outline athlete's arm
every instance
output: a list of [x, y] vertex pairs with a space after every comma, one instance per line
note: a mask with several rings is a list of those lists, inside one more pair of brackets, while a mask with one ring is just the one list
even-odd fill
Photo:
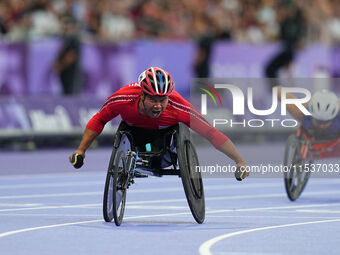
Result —
[[85, 158], [85, 153], [88, 148], [89, 148], [93, 141], [98, 135], [98, 133], [87, 128], [85, 128], [80, 144], [77, 149], [73, 154], [69, 156], [69, 160], [72, 164], [72, 155], [74, 154], [78, 154]]
[[226, 155], [230, 158], [236, 163], [238, 167], [246, 167], [246, 163], [239, 153], [238, 152], [236, 148], [230, 139], [228, 139], [222, 146], [217, 149]]
[[241, 157], [236, 148], [230, 139], [215, 128], [211, 126], [201, 113], [187, 101], [178, 95], [176, 97], [177, 102], [171, 102], [173, 107], [179, 109], [179, 121], [182, 122], [198, 133], [204, 137], [217, 149], [226, 155], [230, 158], [236, 163], [238, 167], [246, 167], [246, 164], [243, 158]]
[[93, 116], [87, 124], [83, 134], [82, 139], [77, 149], [73, 154], [69, 156], [69, 160], [73, 165], [72, 156], [77, 154], [85, 158], [85, 152], [90, 146], [94, 140], [102, 131], [106, 123], [116, 117], [121, 109], [121, 104], [115, 104], [112, 98], [115, 94], [108, 99], [107, 99], [105, 103], [101, 110]]
[[[287, 104], [286, 107], [289, 113], [297, 120], [301, 123], [303, 122], [304, 116], [304, 115], [298, 107], [294, 104]], [[280, 102], [281, 100], [281, 90], [282, 86], [278, 86], [274, 87], [277, 88], [278, 92], [278, 98]], [[291, 93], [287, 93], [286, 96], [287, 99], [296, 99], [297, 97]], [[304, 106], [305, 106], [309, 103], [305, 103]]]

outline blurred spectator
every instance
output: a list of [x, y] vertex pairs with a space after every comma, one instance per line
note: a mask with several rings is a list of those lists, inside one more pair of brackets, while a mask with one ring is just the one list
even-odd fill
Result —
[[81, 0], [0, 0], [0, 37], [12, 41], [22, 41], [53, 36], [63, 36], [62, 17], [69, 16], [75, 21], [79, 34], [78, 40], [89, 40], [110, 43], [117, 43], [137, 39], [161, 39], [192, 40], [196, 42], [198, 48], [194, 61], [194, 69], [198, 77], [209, 77], [210, 48], [217, 39], [229, 39], [237, 42], [254, 43], [261, 43], [273, 41], [281, 41], [283, 50], [271, 60], [266, 69], [267, 77], [277, 77], [279, 70], [288, 66], [293, 61], [296, 50], [302, 39], [309, 43], [320, 42], [335, 45], [340, 43], [340, 0], [334, 0], [231, 0], [126, 0], [122, 1], [114, 0], [103, 0], [99, 1]]
[[304, 30], [305, 22], [302, 11], [298, 5], [290, 1], [283, 1], [278, 15], [280, 27], [280, 37], [282, 50], [276, 55], [271, 59], [266, 67], [266, 77], [271, 79], [271, 87], [278, 85], [277, 81], [278, 73], [282, 67], [289, 68], [294, 59], [296, 51], [301, 39], [304, 35]]
[[[282, 19], [286, 19], [282, 9], [287, 10], [287, 6], [298, 6], [307, 23], [307, 39], [314, 41], [330, 41], [339, 39], [339, 0], [284, 0], [209, 0], [132, 0], [121, 1], [103, 0], [99, 1], [85, 0], [9, 0], [0, 2], [0, 33], [6, 37], [13, 37], [17, 40], [27, 40], [27, 33], [33, 38], [61, 35], [60, 17], [67, 15], [75, 18], [83, 38], [116, 42], [138, 38], [199, 39], [206, 36], [220, 37], [221, 31], [226, 30], [233, 40], [244, 42], [259, 43], [281, 39], [282, 35], [279, 31], [282, 26]], [[300, 20], [295, 20], [291, 17], [291, 23]]]
[[64, 33], [63, 40], [63, 44], [58, 57], [54, 65], [54, 71], [59, 75], [62, 86], [64, 96], [65, 95], [77, 94], [81, 92], [82, 79], [82, 75], [80, 65], [80, 41], [78, 36], [76, 32], [76, 21], [71, 17], [68, 16], [63, 18]]
[[61, 32], [61, 25], [53, 7], [48, 0], [39, 0], [32, 6], [31, 15], [31, 21], [32, 23], [30, 31], [30, 35], [31, 39], [36, 39], [44, 37], [51, 36], [59, 35]]
[[334, 44], [339, 45], [340, 45], [340, 2], [338, 1], [333, 1], [331, 7], [330, 5], [331, 11], [327, 24], [331, 40]]
[[0, 3], [0, 32], [2, 36], [8, 32], [8, 25], [9, 17], [8, 8], [8, 4], [2, 1]]
[[[231, 39], [230, 28], [230, 20], [226, 14], [228, 13], [228, 9], [220, 8], [222, 1], [219, 0], [216, 0], [209, 3], [211, 4], [204, 6], [201, 10], [202, 14], [200, 15], [194, 16], [193, 31], [192, 35], [194, 39], [197, 39], [197, 49], [196, 54], [194, 60], [194, 71], [197, 77], [201, 78], [205, 78], [210, 76], [210, 69], [209, 65], [210, 61], [211, 49], [215, 41], [221, 39]], [[203, 15], [203, 19], [199, 18]]]
[[129, 8], [128, 1], [113, 1], [111, 2], [102, 2], [101, 5], [102, 10], [102, 14], [100, 22], [100, 32], [101, 38], [105, 41], [116, 42], [123, 41], [133, 39], [135, 27], [133, 22], [129, 16]]

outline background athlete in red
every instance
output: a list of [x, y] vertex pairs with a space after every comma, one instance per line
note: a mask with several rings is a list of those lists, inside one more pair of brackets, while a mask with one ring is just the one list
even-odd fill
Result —
[[107, 99], [100, 111], [91, 118], [87, 125], [79, 146], [74, 153], [81, 154], [84, 158], [86, 151], [93, 141], [102, 131], [106, 123], [119, 115], [128, 125], [149, 129], [160, 129], [175, 125], [182, 122], [207, 139], [219, 150], [235, 161], [238, 167], [246, 167], [246, 163], [240, 155], [232, 142], [226, 136], [210, 125], [200, 113], [187, 101], [178, 93], [174, 89], [174, 85], [170, 74], [159, 68], [155, 67], [151, 67], [140, 75], [138, 83], [134, 83], [124, 86]]

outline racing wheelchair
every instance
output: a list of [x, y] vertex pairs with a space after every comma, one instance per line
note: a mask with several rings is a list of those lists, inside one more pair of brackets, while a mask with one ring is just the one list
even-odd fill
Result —
[[191, 141], [189, 128], [185, 125], [181, 123], [177, 125], [163, 129], [157, 130], [149, 130], [130, 126], [122, 120], [117, 130], [114, 140], [113, 148], [110, 159], [105, 184], [103, 202], [103, 217], [106, 222], [110, 222], [114, 219], [115, 225], [120, 226], [123, 220], [124, 212], [126, 204], [126, 197], [128, 188], [134, 183], [135, 179], [150, 176], [176, 175], [181, 178], [187, 201], [193, 216], [197, 223], [202, 224], [205, 218], [205, 204], [203, 184], [200, 171], [195, 171], [199, 163], [195, 149]]
[[317, 140], [307, 132], [304, 128], [300, 127], [296, 134], [290, 135], [286, 143], [284, 158], [284, 165], [288, 171], [284, 171], [284, 177], [285, 189], [288, 197], [291, 201], [295, 201], [301, 194], [306, 186], [311, 173], [314, 169], [310, 166], [314, 165], [314, 160], [325, 158], [330, 158], [329, 154], [333, 152], [337, 152], [336, 146], [339, 146], [340, 142], [340, 137], [330, 140]]

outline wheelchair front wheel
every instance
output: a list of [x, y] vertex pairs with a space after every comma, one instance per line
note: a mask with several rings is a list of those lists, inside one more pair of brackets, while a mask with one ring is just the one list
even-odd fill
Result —
[[103, 210], [103, 215], [106, 222], [111, 222], [113, 218], [115, 223], [118, 226], [120, 226], [123, 219], [126, 201], [126, 185], [127, 173], [125, 170], [125, 158], [124, 151], [121, 150], [117, 152], [116, 149], [114, 149], [111, 156], [108, 173], [107, 174], [104, 193]]
[[286, 145], [284, 157], [284, 165], [288, 169], [284, 173], [284, 179], [286, 192], [288, 197], [291, 201], [295, 201], [299, 197], [303, 191], [306, 185], [310, 175], [309, 167], [306, 168], [306, 160], [302, 158], [300, 150], [301, 150], [301, 143], [295, 135], [291, 135], [288, 139]]

